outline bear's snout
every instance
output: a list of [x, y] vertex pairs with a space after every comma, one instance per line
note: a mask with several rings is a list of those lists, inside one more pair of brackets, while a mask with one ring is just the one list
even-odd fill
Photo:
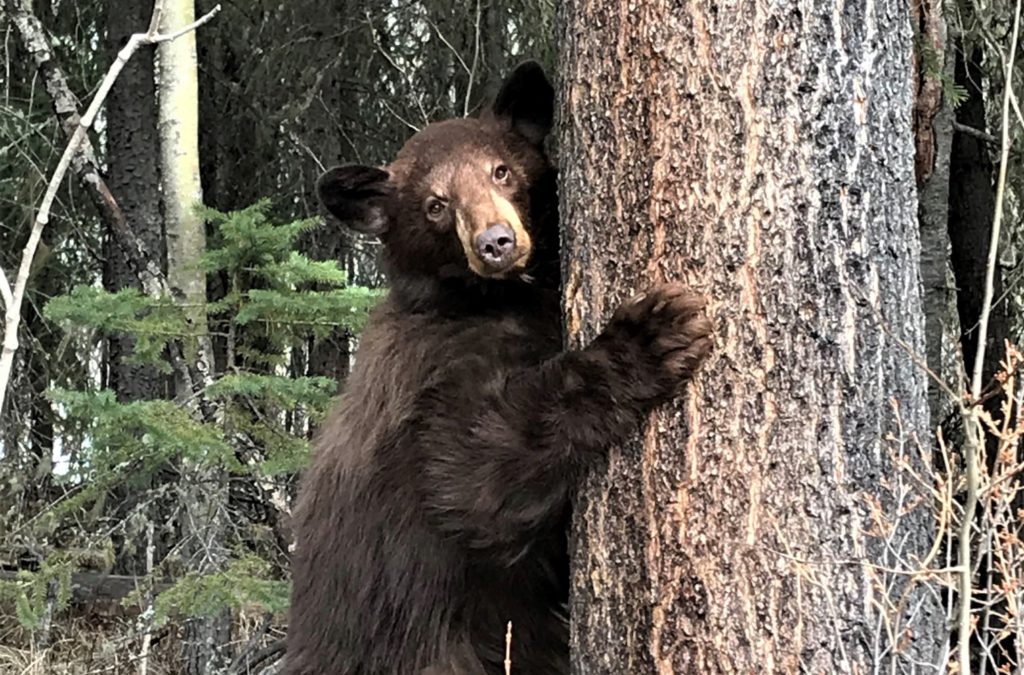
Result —
[[490, 225], [476, 237], [474, 245], [479, 259], [489, 268], [494, 271], [501, 271], [513, 262], [513, 256], [516, 249], [516, 236], [514, 230], [505, 223], [495, 223]]

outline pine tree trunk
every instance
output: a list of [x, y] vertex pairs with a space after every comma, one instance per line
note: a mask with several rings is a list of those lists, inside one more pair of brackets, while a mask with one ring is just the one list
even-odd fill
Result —
[[[157, 130], [157, 106], [154, 57], [155, 48], [143, 45], [125, 65], [106, 102], [106, 147], [107, 185], [115, 196], [127, 222], [159, 269], [166, 271], [163, 223], [160, 201], [160, 148]], [[105, 338], [106, 362], [104, 387], [114, 391], [122, 402], [172, 397], [172, 380], [153, 365], [133, 363], [130, 358], [136, 340], [126, 335], [112, 335]], [[144, 31], [152, 18], [154, 0], [114, 0], [105, 6], [108, 53], [111, 61], [125, 45], [133, 33]], [[103, 283], [105, 290], [117, 291], [127, 288], [143, 288], [132, 268], [113, 225], [105, 222], [104, 242]], [[152, 498], [153, 494], [137, 485], [120, 485], [113, 489], [106, 503], [120, 515], [140, 508], [150, 522], [168, 522], [167, 501]], [[126, 575], [146, 575], [146, 547], [137, 545], [146, 531], [133, 520], [127, 531], [113, 536], [117, 552], [113, 572]], [[151, 486], [167, 483], [171, 472], [164, 470], [147, 483]], [[157, 560], [163, 559], [170, 547], [158, 540]]]
[[[948, 384], [956, 382], [962, 362], [953, 356], [951, 347], [960, 339], [956, 308], [956, 288], [950, 263], [950, 238], [948, 232], [948, 217], [950, 209], [950, 163], [955, 113], [943, 95], [943, 78], [953, 78], [955, 49], [949, 38], [940, 0], [922, 0], [911, 4], [912, 16], [923, 46], [915, 52], [915, 86], [914, 116], [915, 150], [919, 199], [918, 212], [921, 252], [922, 305], [925, 316], [926, 359], [929, 369]], [[939, 426], [948, 415], [956, 410], [957, 401], [951, 399], [939, 382], [929, 377], [929, 402], [932, 428]], [[931, 63], [923, 55], [923, 49], [930, 49], [938, 63]]]
[[[836, 561], [864, 560], [903, 569], [894, 556], [924, 556], [932, 541], [931, 521], [916, 510], [900, 520], [891, 549], [869, 536], [871, 498], [893, 517], [891, 449], [928, 431], [927, 379], [896, 340], [924, 353], [911, 105], [911, 28], [906, 4], [897, 0], [839, 4], [794, 2], [575, 2], [561, 6], [562, 77], [561, 186], [566, 251], [565, 310], [570, 344], [581, 345], [593, 338], [619, 302], [657, 281], [680, 278], [707, 293], [716, 329], [716, 352], [681, 401], [655, 414], [646, 429], [588, 478], [577, 499], [573, 529], [572, 647], [575, 674], [870, 672], [869, 666], [942, 662], [944, 614], [935, 597], [913, 587], [907, 602], [915, 613], [892, 612], [896, 641], [914, 633], [894, 651], [874, 602], [883, 602], [873, 578], [903, 591], [909, 577]], [[902, 422], [898, 425], [889, 399], [897, 401]]]
[[[163, 221], [160, 206], [159, 140], [157, 134], [157, 111], [153, 47], [142, 47], [125, 66], [108, 97], [106, 105], [106, 126], [108, 183], [130, 225], [162, 268], [164, 255]], [[122, 401], [160, 398], [167, 396], [166, 380], [155, 367], [131, 363], [129, 358], [134, 340], [125, 336], [114, 336], [107, 339], [107, 380], [104, 385], [116, 392]], [[153, 13], [153, 0], [118, 0], [108, 4], [106, 11], [108, 51], [112, 59], [134, 33], [144, 31]], [[112, 229], [108, 227], [104, 243], [103, 283], [106, 290], [115, 291], [130, 287], [141, 287], [125, 256]]]

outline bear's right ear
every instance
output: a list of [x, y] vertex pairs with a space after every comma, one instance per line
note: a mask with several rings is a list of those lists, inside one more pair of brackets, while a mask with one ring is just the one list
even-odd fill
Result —
[[332, 168], [321, 176], [317, 183], [318, 197], [327, 210], [340, 221], [355, 231], [368, 234], [379, 235], [387, 231], [390, 223], [387, 202], [394, 192], [394, 187], [389, 172], [379, 168], [362, 165], [348, 165]]
[[539, 63], [531, 60], [519, 65], [504, 82], [490, 112], [495, 118], [507, 120], [518, 133], [531, 142], [538, 145], [542, 143], [552, 129], [554, 114], [555, 92]]

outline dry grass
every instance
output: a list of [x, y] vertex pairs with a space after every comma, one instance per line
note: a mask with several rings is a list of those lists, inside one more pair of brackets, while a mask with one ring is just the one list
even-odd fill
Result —
[[[102, 613], [94, 611], [83, 614], [81, 610], [61, 612], [54, 622], [48, 649], [41, 649], [33, 646], [33, 636], [19, 624], [6, 606], [0, 609], [0, 675], [135, 675], [139, 672], [143, 630], [135, 612]], [[174, 675], [181, 672], [180, 662], [181, 646], [177, 624], [154, 631], [153, 643], [147, 663], [148, 675]], [[283, 628], [272, 626], [260, 615], [243, 612], [235, 618], [233, 651], [239, 651], [252, 644], [259, 646], [283, 636]]]

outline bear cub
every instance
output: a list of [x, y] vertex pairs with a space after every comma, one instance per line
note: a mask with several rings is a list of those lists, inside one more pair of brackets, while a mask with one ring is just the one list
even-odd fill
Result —
[[567, 609], [568, 571], [566, 527], [570, 495], [582, 471], [638, 428], [652, 408], [676, 396], [711, 348], [710, 327], [701, 298], [677, 284], [658, 285], [620, 307], [602, 334], [582, 351], [562, 349], [559, 292], [559, 243], [555, 173], [542, 148], [553, 121], [554, 91], [538, 64], [526, 62], [510, 74], [492, 106], [478, 117], [432, 123], [414, 135], [387, 167], [345, 166], [329, 170], [317, 184], [324, 208], [348, 227], [378, 236], [391, 292], [371, 314], [339, 407], [319, 432], [315, 459], [305, 475], [295, 513], [297, 539], [286, 673], [309, 675], [502, 675], [506, 623], [513, 622], [512, 671], [526, 675], [560, 675], [569, 672]]

